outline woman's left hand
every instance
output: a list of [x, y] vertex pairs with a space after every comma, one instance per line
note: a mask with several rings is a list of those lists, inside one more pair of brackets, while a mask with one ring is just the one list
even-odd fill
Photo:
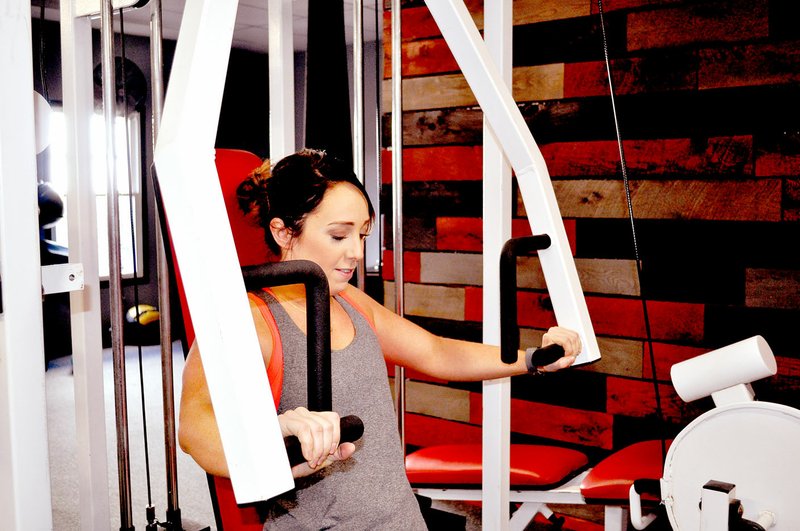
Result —
[[579, 335], [575, 331], [562, 327], [552, 327], [543, 335], [542, 342], [542, 348], [552, 344], [559, 344], [564, 350], [564, 356], [556, 361], [544, 367], [538, 368], [542, 372], [554, 372], [569, 367], [574, 363], [576, 358], [581, 351], [581, 343]]

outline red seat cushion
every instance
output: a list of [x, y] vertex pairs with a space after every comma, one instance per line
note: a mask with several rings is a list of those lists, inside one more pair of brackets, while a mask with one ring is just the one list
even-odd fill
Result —
[[[406, 467], [409, 480], [413, 486], [434, 485], [453, 485], [480, 486], [482, 482], [482, 446], [478, 444], [456, 444], [435, 446], [423, 448], [406, 456]], [[588, 457], [579, 451], [552, 446], [538, 445], [512, 444], [510, 448], [510, 484], [514, 487], [525, 488], [555, 486], [577, 473], [588, 464]]]
[[[581, 493], [586, 500], [620, 500], [627, 504], [629, 497], [629, 489], [635, 479], [652, 479], [656, 480], [662, 477], [664, 462], [660, 440], [653, 440], [636, 443], [611, 454], [591, 469], [582, 482], [581, 487]], [[671, 441], [667, 441], [665, 446], [669, 447]], [[642, 499], [648, 499], [648, 495], [643, 495]]]

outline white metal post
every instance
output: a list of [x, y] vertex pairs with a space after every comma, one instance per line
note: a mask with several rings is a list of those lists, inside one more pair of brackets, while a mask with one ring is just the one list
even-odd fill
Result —
[[32, 63], [30, 1], [9, 0], [0, 11], [0, 74], [3, 80], [0, 84], [0, 277], [2, 281], [2, 313], [0, 317], [0, 511], [4, 528], [15, 530], [52, 528], [45, 392], [41, 277], [38, 234], [37, 184]]
[[172, 67], [155, 154], [155, 159], [172, 240], [201, 354], [237, 503], [264, 500], [291, 489], [294, 485], [253, 321], [214, 162], [214, 146], [238, 0], [195, 0], [186, 4]]
[[292, 0], [269, 0], [268, 5], [269, 53], [269, 110], [270, 159], [275, 162], [295, 151], [295, 106], [294, 83], [294, 58]]
[[67, 126], [67, 215], [70, 263], [83, 264], [84, 276], [84, 290], [70, 293], [70, 304], [76, 426], [76, 442], [81, 529], [98, 531], [108, 529], [110, 518], [110, 504], [108, 494], [108, 478], [102, 338], [102, 325], [97, 241], [97, 224], [96, 203], [91, 176], [90, 133], [90, 120], [94, 110], [94, 88], [92, 74], [92, 29], [89, 17], [76, 15], [74, 2], [64, 0], [60, 5], [60, 15], [63, 109]]
[[[489, 122], [484, 117], [483, 167], [483, 343], [500, 345], [500, 309], [499, 264], [502, 247], [511, 236], [511, 168]], [[510, 409], [510, 378], [503, 378], [483, 382], [483, 427], [482, 431], [483, 451], [482, 528], [487, 529], [509, 529]], [[484, 4], [484, 38], [504, 82], [510, 86], [512, 70], [512, 0], [487, 0]]]
[[600, 353], [567, 238], [555, 195], [544, 160], [522, 115], [462, 0], [425, 0], [428, 8], [442, 33], [515, 172], [531, 226], [537, 234], [548, 234], [551, 239], [551, 247], [538, 253], [558, 324], [572, 329], [580, 333], [583, 349], [575, 363], [585, 363], [599, 359]]

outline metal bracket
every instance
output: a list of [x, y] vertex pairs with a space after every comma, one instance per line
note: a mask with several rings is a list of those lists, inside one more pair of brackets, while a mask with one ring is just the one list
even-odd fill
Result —
[[59, 264], [44, 266], [41, 267], [42, 291], [43, 295], [84, 290], [84, 271], [82, 263], [69, 263], [67, 264]]

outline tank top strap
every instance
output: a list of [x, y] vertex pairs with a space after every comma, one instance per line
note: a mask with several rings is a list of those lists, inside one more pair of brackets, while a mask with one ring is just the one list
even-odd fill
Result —
[[373, 332], [377, 333], [374, 323], [370, 315], [368, 315], [364, 309], [349, 296], [344, 293], [344, 291], [336, 295], [345, 301], [356, 311], [360, 314], [369, 325]]
[[271, 332], [272, 342], [272, 353], [267, 368], [267, 373], [274, 402], [277, 408], [279, 404], [282, 392], [283, 382], [283, 349], [280, 332], [274, 317], [265, 299], [258, 294], [252, 293], [248, 293], [249, 300], [255, 303]]

